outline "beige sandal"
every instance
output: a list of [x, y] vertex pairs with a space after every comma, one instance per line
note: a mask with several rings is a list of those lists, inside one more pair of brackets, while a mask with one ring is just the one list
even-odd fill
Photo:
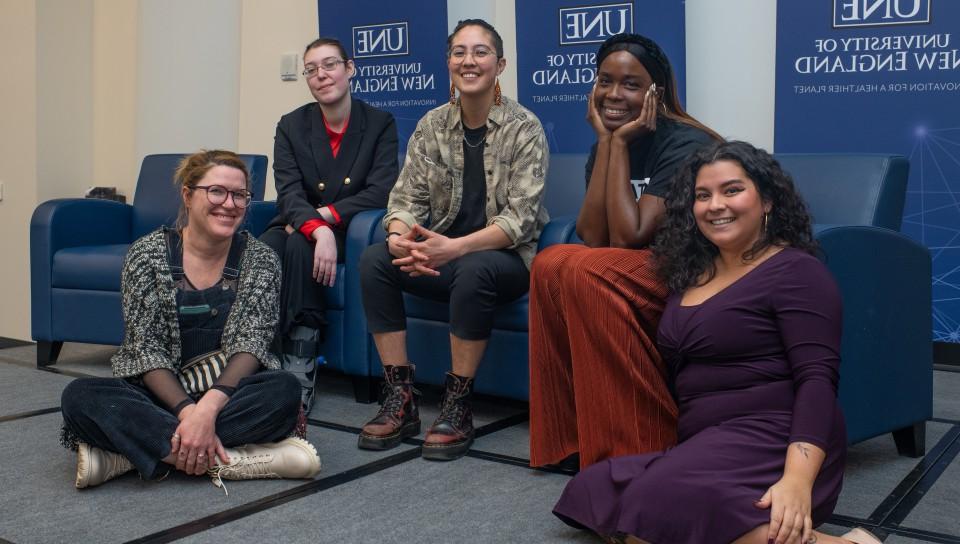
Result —
[[865, 529], [857, 527], [840, 537], [856, 544], [881, 544], [881, 541], [874, 535]]

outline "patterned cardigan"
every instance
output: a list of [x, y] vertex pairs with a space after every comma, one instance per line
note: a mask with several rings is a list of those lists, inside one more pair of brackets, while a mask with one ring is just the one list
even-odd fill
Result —
[[[113, 374], [117, 377], [134, 377], [155, 369], [165, 368], [176, 372], [181, 364], [181, 339], [175, 299], [176, 290], [169, 268], [163, 231], [159, 229], [137, 240], [130, 248], [125, 259], [122, 274], [122, 304], [125, 327], [123, 343], [112, 359]], [[247, 243], [241, 262], [236, 299], [230, 311], [222, 336], [222, 346], [228, 359], [238, 352], [251, 353], [267, 369], [280, 369], [279, 360], [269, 350], [278, 320], [281, 271], [278, 258], [271, 248], [245, 232]]]
[[[487, 193], [485, 212], [488, 225], [498, 225], [512, 241], [507, 249], [514, 249], [529, 267], [535, 254], [539, 235], [549, 218], [542, 201], [549, 156], [547, 140], [540, 122], [534, 114], [513, 100], [503, 96], [501, 105], [494, 105], [488, 113], [486, 143], [483, 154]], [[421, 119], [409, 141], [402, 171], [390, 195], [383, 226], [387, 228], [391, 220], [400, 220], [410, 227], [430, 221], [428, 228], [442, 234], [452, 225], [460, 210], [464, 187], [463, 127], [459, 101], [432, 109]]]

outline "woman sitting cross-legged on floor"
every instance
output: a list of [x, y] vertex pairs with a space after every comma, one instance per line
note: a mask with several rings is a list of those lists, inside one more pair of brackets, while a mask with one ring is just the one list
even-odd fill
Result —
[[[385, 222], [388, 243], [368, 247], [361, 259], [360, 269], [364, 311], [384, 368], [388, 394], [378, 415], [365, 425], [359, 439], [360, 448], [387, 449], [420, 432], [417, 392], [413, 388], [413, 368], [407, 360], [403, 291], [449, 303], [452, 371], [447, 374], [442, 412], [426, 434], [422, 456], [432, 459], [453, 459], [465, 454], [475, 436], [469, 399], [475, 375], [490, 336], [495, 306], [520, 298], [529, 289], [529, 265], [548, 214], [541, 205], [548, 158], [546, 139], [539, 120], [528, 110], [500, 94], [497, 78], [505, 66], [502, 41], [492, 26], [481, 20], [461, 21], [448, 39], [447, 57], [451, 81], [451, 103], [432, 110], [421, 119], [409, 143], [404, 167], [390, 195]], [[460, 91], [459, 99], [454, 98], [454, 87]]]
[[223, 479], [312, 478], [320, 471], [320, 460], [312, 444], [291, 435], [297, 426], [301, 391], [296, 377], [279, 369], [278, 359], [269, 352], [279, 314], [280, 267], [275, 252], [240, 228], [251, 197], [247, 167], [236, 154], [225, 151], [201, 151], [183, 159], [175, 175], [182, 199], [177, 229], [162, 228], [137, 240], [129, 250], [122, 270], [122, 306], [125, 324], [124, 342], [112, 359], [114, 378], [85, 378], [70, 383], [62, 393], [63, 444], [78, 451], [76, 488], [91, 487], [136, 468], [144, 479], [161, 478], [173, 468], [192, 475], [209, 474], [219, 486]]
[[740, 141], [704, 147], [680, 170], [666, 198], [666, 218], [654, 247], [659, 273], [672, 292], [659, 325], [658, 342], [668, 367], [679, 410], [678, 445], [662, 452], [614, 457], [586, 468], [570, 481], [553, 512], [571, 525], [592, 530], [615, 541], [682, 544], [745, 543], [878, 542], [860, 528], [839, 538], [813, 531], [831, 515], [841, 489], [846, 451], [846, 426], [837, 399], [840, 360], [841, 298], [827, 267], [815, 257], [809, 215], [790, 178], [769, 154]]

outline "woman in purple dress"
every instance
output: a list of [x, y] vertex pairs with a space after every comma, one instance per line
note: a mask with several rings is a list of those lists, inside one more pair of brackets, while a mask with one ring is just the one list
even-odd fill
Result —
[[879, 543], [860, 528], [838, 538], [812, 530], [831, 515], [841, 489], [846, 447], [845, 423], [837, 399], [842, 304], [836, 284], [825, 267], [816, 257], [808, 213], [790, 178], [769, 154], [744, 142], [721, 142], [702, 149], [679, 171], [666, 199], [667, 215], [655, 247], [660, 273], [672, 292], [659, 327], [658, 344], [671, 372], [671, 386], [679, 407], [678, 445], [663, 452], [614, 458], [586, 468], [568, 484], [554, 511], [565, 523], [595, 531], [613, 541], [664, 543]]

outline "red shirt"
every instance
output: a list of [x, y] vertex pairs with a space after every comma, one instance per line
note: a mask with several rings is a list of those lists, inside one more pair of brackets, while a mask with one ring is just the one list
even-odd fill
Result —
[[[343, 137], [347, 129], [349, 122], [349, 117], [343, 127], [341, 132], [334, 132], [331, 128], [324, 117], [323, 121], [330, 143], [331, 151], [335, 159], [338, 154]], [[321, 219], [312, 219], [305, 222], [299, 230], [307, 239], [312, 241], [312, 233], [318, 228], [325, 226], [329, 228], [331, 224]], [[340, 224], [340, 217], [332, 204], [327, 206], [334, 218], [334, 225]]]
[[333, 131], [327, 123], [326, 119], [324, 117], [324, 125], [330, 142], [331, 151], [335, 159], [339, 151], [341, 142], [349, 123], [349, 117], [347, 120], [340, 133]]

